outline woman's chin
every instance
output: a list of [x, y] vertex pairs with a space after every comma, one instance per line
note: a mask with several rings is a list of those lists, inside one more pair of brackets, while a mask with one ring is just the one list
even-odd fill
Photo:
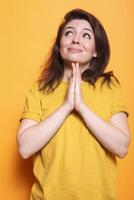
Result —
[[68, 62], [71, 63], [82, 63], [80, 59], [69, 59]]
[[70, 57], [72, 56], [69, 57], [65, 59], [63, 59], [63, 62], [70, 65], [70, 63], [78, 63], [82, 65], [88, 64], [90, 62], [88, 61], [83, 59], [83, 60], [77, 57], [72, 57], [74, 56]]

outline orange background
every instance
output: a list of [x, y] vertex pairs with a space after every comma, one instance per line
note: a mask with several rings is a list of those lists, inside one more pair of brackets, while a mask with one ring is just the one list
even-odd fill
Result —
[[0, 110], [1, 114], [0, 127], [1, 131], [0, 138], [0, 192], [1, 199], [8, 200], [29, 200], [29, 192], [33, 181], [32, 170], [32, 159], [24, 160], [19, 156], [16, 140], [16, 135], [19, 124], [19, 119], [24, 103], [25, 95], [31, 84], [38, 76], [40, 72], [40, 67], [47, 54], [54, 37], [55, 37], [58, 26], [62, 18], [67, 11], [73, 8], [82, 8], [92, 13], [98, 17], [102, 23], [108, 35], [111, 47], [111, 60], [109, 64], [109, 69], [112, 69], [119, 79], [122, 85], [130, 115], [129, 118], [129, 122], [132, 138], [128, 156], [122, 160], [118, 160], [119, 167], [118, 168], [119, 173], [118, 184], [118, 200], [134, 200], [134, 161], [133, 157], [134, 149], [133, 135], [134, 127], [134, 108], [133, 104], [134, 100], [134, 95], [133, 90], [134, 86], [133, 82], [134, 76], [134, 58], [133, 54], [134, 50], [134, 30], [133, 21], [134, 17], [133, 10], [134, 4], [132, 0], [81, 0], [69, 0], [65, 1], [61, 0], [54, 1], [42, 0], [34, 1], [36, 0], [14, 0], [10, 1], [6, 0], [1, 0], [0, 7], [0, 29], [0, 56], [1, 65], [0, 69], [1, 79], [0, 77], [1, 85], [1, 106]]

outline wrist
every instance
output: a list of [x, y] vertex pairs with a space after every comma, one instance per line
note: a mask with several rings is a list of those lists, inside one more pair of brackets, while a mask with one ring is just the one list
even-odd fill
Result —
[[63, 105], [63, 106], [65, 110], [65, 113], [66, 111], [68, 115], [73, 109], [70, 107], [69, 103], [65, 102]]
[[83, 111], [83, 109], [87, 106], [83, 103], [81, 103], [76, 110], [80, 115]]

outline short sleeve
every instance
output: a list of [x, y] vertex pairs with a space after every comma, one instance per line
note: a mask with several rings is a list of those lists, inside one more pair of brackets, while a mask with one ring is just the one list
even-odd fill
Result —
[[20, 119], [20, 121], [24, 118], [32, 119], [39, 122], [41, 118], [40, 115], [41, 117], [41, 110], [40, 95], [38, 89], [39, 89], [38, 86], [37, 82], [34, 82], [29, 89], [26, 94], [24, 106]]
[[111, 97], [111, 105], [110, 116], [115, 114], [119, 112], [125, 112], [128, 118], [129, 114], [129, 113], [126, 105], [124, 96], [121, 85], [118, 84], [117, 81], [113, 81], [111, 89], [112, 94]]

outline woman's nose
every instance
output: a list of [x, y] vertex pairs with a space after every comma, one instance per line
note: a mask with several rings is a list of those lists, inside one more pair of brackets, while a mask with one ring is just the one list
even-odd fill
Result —
[[75, 44], [79, 44], [79, 39], [78, 35], [75, 35], [73, 38], [72, 43]]
[[74, 40], [71, 42], [74, 44], [79, 44], [79, 42]]

